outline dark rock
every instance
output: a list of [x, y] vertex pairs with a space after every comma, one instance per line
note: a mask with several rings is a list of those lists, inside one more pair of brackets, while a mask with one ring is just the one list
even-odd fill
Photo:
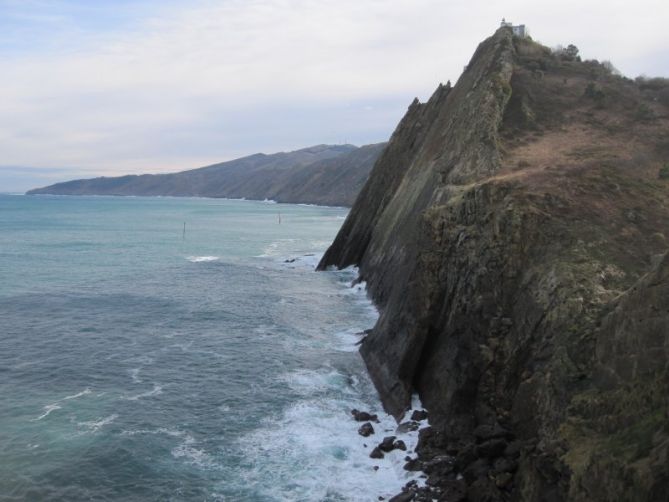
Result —
[[455, 464], [458, 470], [462, 471], [471, 463], [477, 459], [474, 445], [469, 445], [459, 451], [457, 455]]
[[292, 259], [288, 259], [284, 260], [284, 263], [293, 263], [297, 260], [294, 258], [290, 258]]
[[425, 427], [419, 430], [419, 440], [416, 452], [427, 458], [440, 454], [448, 447], [449, 441], [448, 437], [434, 427]]
[[429, 460], [423, 462], [423, 471], [429, 474], [437, 473], [442, 476], [454, 471], [455, 466], [455, 460], [453, 457], [446, 455], [441, 455], [433, 458]]
[[367, 437], [375, 433], [373, 426], [370, 422], [365, 422], [358, 430], [358, 434], [359, 434], [364, 437]]
[[399, 494], [395, 496], [390, 499], [390, 502], [410, 502], [414, 500], [414, 496], [415, 496], [414, 492], [410, 491], [406, 491]]
[[501, 318], [500, 322], [503, 326], [510, 327], [513, 325], [513, 320], [509, 318], [505, 317], [503, 318]]
[[509, 458], [504, 457], [500, 457], [494, 460], [491, 472], [494, 474], [498, 474], [507, 472], [511, 473], [516, 471], [518, 465], [516, 461]]
[[384, 437], [384, 438], [381, 443], [379, 443], [378, 447], [381, 451], [385, 452], [389, 452], [393, 450], [394, 448], [394, 444], [396, 437], [394, 436], [387, 436], [389, 437]]
[[377, 465], [373, 466], [373, 470], [376, 471], [380, 470], [379, 469], [379, 466], [375, 466]]
[[523, 447], [523, 442], [518, 440], [509, 443], [505, 449], [504, 454], [506, 457], [515, 458], [519, 457]]
[[440, 475], [434, 474], [429, 476], [428, 477], [426, 483], [428, 486], [432, 487], [436, 487], [440, 485], [444, 480]]
[[423, 466], [421, 461], [417, 458], [412, 460], [409, 456], [409, 458], [404, 466], [404, 470], [415, 472], [423, 470]]
[[502, 489], [509, 488], [512, 483], [513, 478], [513, 474], [509, 472], [504, 472], [498, 474], [494, 477], [496, 486]]
[[399, 434], [405, 433], [413, 431], [418, 430], [420, 426], [417, 422], [411, 421], [407, 421], [409, 422], [404, 422], [398, 425], [397, 429], [396, 427], [396, 432]]
[[377, 447], [373, 449], [369, 456], [371, 457], [369, 458], [380, 459], [384, 458], [384, 453]]
[[356, 335], [361, 336], [366, 336], [370, 334], [373, 330], [373, 328], [369, 328], [371, 329], [366, 329], [360, 332], [357, 332]]
[[465, 481], [461, 479], [459, 480], [448, 480], [440, 485], [442, 498], [438, 499], [449, 502], [462, 502], [466, 500], [467, 496], [467, 487]]
[[360, 422], [373, 421], [378, 423], [378, 416], [375, 414], [371, 414], [367, 412], [356, 410], [358, 409], [352, 409], [351, 413], [356, 421]]
[[487, 478], [490, 469], [490, 465], [487, 459], [481, 458], [471, 463], [466, 467], [462, 473], [465, 480], [470, 484], [476, 480], [480, 478]]
[[423, 410], [414, 410], [410, 418], [413, 421], [419, 422], [427, 419], [428, 415], [427, 411]]
[[502, 427], [497, 423], [493, 425], [480, 425], [475, 428], [473, 432], [478, 441], [482, 442], [498, 438], [505, 438], [509, 437], [509, 431]]
[[408, 450], [407, 449], [406, 445], [403, 440], [398, 440], [393, 442], [393, 449], [398, 449], [404, 451]]
[[487, 478], [480, 478], [473, 482], [467, 489], [467, 500], [471, 502], [503, 502], [504, 499], [502, 494], [493, 481]]
[[493, 439], [485, 442], [475, 447], [475, 453], [477, 457], [493, 458], [502, 455], [506, 448], [508, 443], [503, 439]]

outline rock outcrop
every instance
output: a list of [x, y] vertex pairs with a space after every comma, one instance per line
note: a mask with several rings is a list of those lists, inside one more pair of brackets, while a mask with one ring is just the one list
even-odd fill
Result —
[[284, 152], [270, 155], [258, 154], [201, 168], [175, 173], [152, 175], [133, 175], [118, 177], [105, 177], [70, 181], [32, 190], [27, 194], [87, 195], [179, 196], [243, 198], [257, 200], [271, 199], [278, 202], [301, 203], [350, 207], [364, 184], [375, 161], [385, 145], [381, 143], [358, 148], [352, 145], [320, 145], [291, 152]]
[[[441, 85], [427, 103], [413, 102], [380, 157], [341, 230], [318, 267], [357, 265], [382, 315], [360, 350], [387, 410], [399, 419], [408, 407], [412, 392], [417, 391], [429, 412], [433, 431], [422, 444], [422, 461], [445, 455], [457, 459], [456, 469], [430, 480], [437, 495], [466, 482], [468, 500], [586, 501], [593, 500], [662, 500], [669, 491], [669, 268], [669, 182], [657, 176], [669, 159], [669, 104], [653, 89], [645, 89], [594, 61], [567, 60], [529, 39], [516, 38], [504, 27], [480, 45], [455, 87]], [[504, 430], [502, 435], [481, 439], [482, 431]]]

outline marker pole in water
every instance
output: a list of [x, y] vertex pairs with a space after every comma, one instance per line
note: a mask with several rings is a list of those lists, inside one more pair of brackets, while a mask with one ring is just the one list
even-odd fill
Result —
[[182, 240], [185, 241], [186, 226], [186, 222], [184, 222], [183, 225], [183, 227]]

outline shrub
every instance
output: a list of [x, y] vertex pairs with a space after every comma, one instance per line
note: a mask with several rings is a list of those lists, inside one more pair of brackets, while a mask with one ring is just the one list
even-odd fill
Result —
[[589, 82], [585, 89], [584, 94], [586, 97], [591, 99], [595, 101], [597, 105], [602, 106], [605, 96], [605, 94], [600, 87], [593, 82]]
[[622, 76], [622, 74], [610, 61], [606, 60], [601, 62], [601, 66], [610, 74], [616, 76]]
[[654, 114], [652, 109], [645, 103], [640, 103], [636, 111], [636, 117], [638, 120], [645, 121], [651, 120], [655, 118], [655, 114]]
[[556, 46], [552, 51], [555, 56], [564, 61], [581, 61], [581, 59], [578, 54], [579, 54], [579, 50], [574, 44], [569, 44], [566, 48], [560, 45]]
[[635, 80], [640, 89], [645, 90], [649, 89], [650, 90], [659, 91], [669, 87], [669, 79], [660, 77], [650, 78], [643, 76], [638, 76]]
[[658, 174], [658, 178], [661, 179], [669, 179], [669, 163], [665, 163], [659, 170]]

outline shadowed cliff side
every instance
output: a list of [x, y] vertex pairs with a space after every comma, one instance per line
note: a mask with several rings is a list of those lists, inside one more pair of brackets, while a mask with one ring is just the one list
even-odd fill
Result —
[[480, 45], [455, 87], [439, 87], [427, 104], [413, 103], [374, 167], [337, 238], [319, 267], [357, 265], [382, 313], [360, 350], [388, 411], [400, 418], [416, 390], [429, 410], [433, 429], [424, 435], [420, 452], [425, 466], [444, 453], [455, 458], [448, 468], [430, 472], [428, 483], [443, 500], [457, 500], [456, 491], [471, 500], [655, 500], [669, 489], [666, 465], [669, 425], [667, 348], [669, 343], [666, 259], [657, 260], [669, 247], [669, 182], [657, 177], [669, 160], [669, 108], [662, 95], [613, 74], [602, 64], [563, 58], [531, 40], [516, 38], [504, 27]]

